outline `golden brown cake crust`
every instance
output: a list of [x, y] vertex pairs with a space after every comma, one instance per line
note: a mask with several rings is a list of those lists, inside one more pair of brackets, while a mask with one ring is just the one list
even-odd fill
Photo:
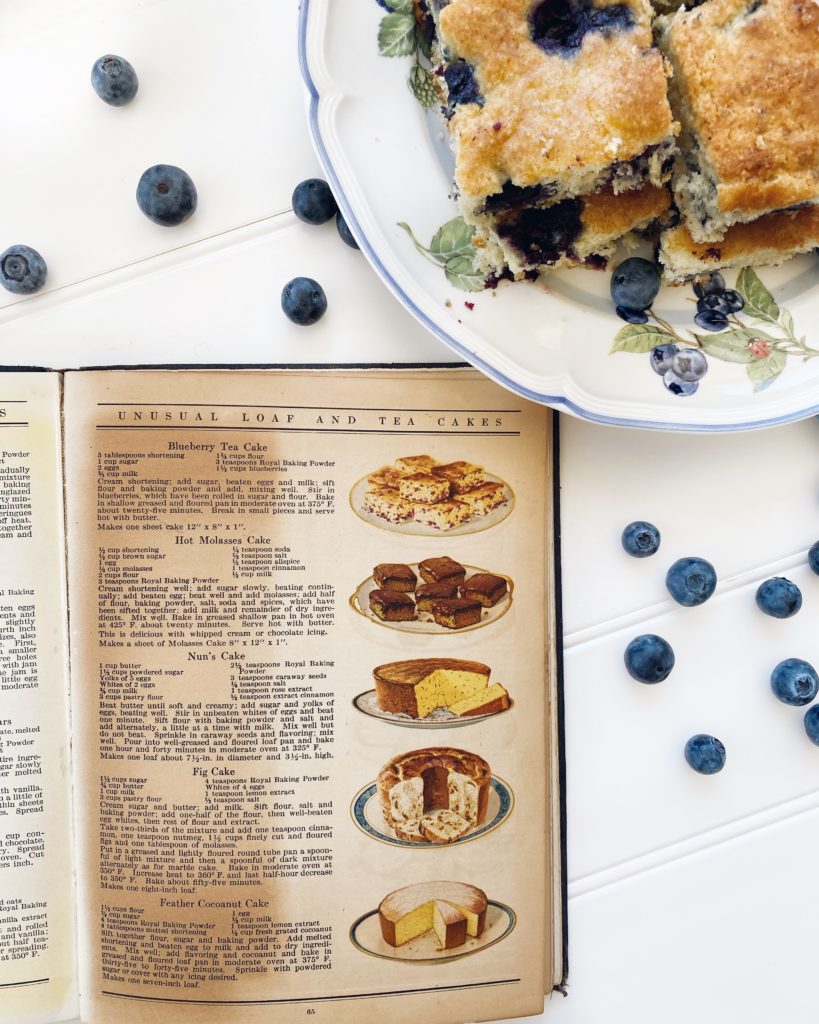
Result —
[[485, 893], [477, 887], [465, 883], [445, 881], [430, 881], [407, 886], [388, 894], [379, 905], [379, 914], [381, 918], [394, 924], [404, 916], [425, 903], [435, 899], [453, 903], [479, 915], [478, 935], [482, 933], [488, 900]]
[[439, 669], [445, 669], [469, 672], [489, 676], [491, 671], [489, 666], [474, 661], [445, 658], [415, 659], [384, 664], [376, 667], [372, 672], [377, 682], [381, 680], [393, 685], [406, 686], [415, 686], [433, 672]]
[[671, 195], [667, 188], [649, 185], [615, 195], [610, 184], [597, 193], [584, 197], [581, 216], [584, 232], [596, 238], [616, 238], [651, 220], [661, 217], [670, 209]]
[[[603, 170], [614, 162], [631, 159], [674, 134], [674, 125], [666, 94], [666, 73], [662, 55], [652, 47], [652, 10], [648, 0], [624, 0], [633, 12], [634, 25], [625, 31], [589, 32], [576, 52], [569, 56], [546, 52], [531, 39], [529, 20], [533, 0], [452, 0], [440, 13], [440, 35], [445, 46], [472, 65], [485, 103], [458, 106], [450, 123], [456, 155], [456, 181], [463, 195], [479, 198], [500, 191], [507, 179], [522, 187], [557, 180], [580, 169]], [[607, 0], [597, 0], [597, 6], [608, 6]]]
[[691, 11], [680, 11], [672, 20], [665, 42], [674, 67], [675, 84], [691, 107], [691, 124], [717, 175], [717, 204], [722, 212], [743, 211], [762, 213], [819, 198], [819, 5], [813, 0], [766, 0], [750, 13], [747, 0], [711, 0]]
[[805, 252], [819, 246], [819, 206], [792, 213], [785, 212], [768, 214], [750, 223], [737, 224], [727, 229], [721, 241], [696, 243], [683, 223], [662, 234], [660, 255], [669, 270], [668, 276], [673, 279], [689, 273], [704, 272], [722, 267], [745, 265], [755, 265], [756, 259], [763, 253], [767, 264], [782, 262], [794, 253]]

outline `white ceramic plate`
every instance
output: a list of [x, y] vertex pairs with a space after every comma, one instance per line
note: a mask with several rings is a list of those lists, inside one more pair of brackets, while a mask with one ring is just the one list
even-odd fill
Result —
[[[501, 618], [510, 609], [514, 584], [509, 577], [503, 576], [507, 581], [508, 591], [494, 606], [482, 609], [481, 619], [477, 623], [457, 629], [453, 629], [440, 625], [434, 621], [432, 614], [428, 612], [417, 612], [418, 618], [410, 621], [382, 621], [371, 611], [369, 603], [369, 594], [378, 587], [374, 579], [371, 575], [360, 584], [349, 600], [354, 611], [368, 620], [380, 626], [403, 632], [414, 634], [451, 635], [470, 631], [481, 628]], [[487, 573], [492, 571], [469, 565], [464, 565], [467, 580], [476, 573]], [[409, 566], [415, 571], [421, 584], [417, 563], [413, 563]]]
[[443, 709], [433, 712], [432, 716], [422, 719], [414, 719], [405, 715], [383, 711], [378, 704], [375, 689], [358, 694], [353, 700], [354, 707], [363, 714], [394, 725], [417, 729], [448, 729], [466, 726], [484, 721], [508, 712], [514, 707], [514, 700], [510, 697], [509, 708], [489, 714], [459, 717]]
[[448, 950], [440, 949], [435, 932], [429, 932], [399, 947], [392, 947], [382, 938], [377, 908], [363, 915], [355, 921], [350, 930], [351, 941], [362, 952], [381, 958], [400, 961], [429, 964], [454, 960], [482, 951], [496, 944], [509, 935], [516, 925], [516, 914], [510, 907], [489, 899], [487, 909], [485, 927], [481, 937], [468, 937], [465, 944]]
[[424, 850], [459, 845], [476, 839], [499, 827], [510, 815], [514, 805], [514, 799], [509, 785], [495, 775], [491, 777], [486, 819], [450, 844], [430, 841], [413, 842], [399, 838], [391, 826], [385, 823], [376, 782], [365, 787], [356, 795], [351, 807], [352, 818], [359, 829], [370, 837], [387, 844], [410, 849]]
[[[407, 86], [411, 57], [384, 58], [378, 53], [377, 34], [386, 11], [373, 0], [301, 0], [300, 60], [310, 96], [310, 124], [317, 151], [345, 216], [368, 259], [389, 289], [420, 322], [460, 355], [500, 383], [523, 396], [598, 422], [679, 430], [735, 430], [769, 426], [819, 413], [819, 358], [768, 355], [764, 342], [751, 353], [747, 337], [741, 351], [708, 356], [709, 369], [694, 395], [678, 397], [666, 389], [644, 353], [621, 351], [610, 354], [614, 338], [624, 325], [614, 313], [609, 295], [609, 273], [586, 270], [558, 271], [536, 284], [503, 284], [494, 291], [463, 293], [449, 284], [441, 268], [421, 256], [398, 222], [407, 222], [426, 246], [438, 228], [457, 214], [450, 198], [450, 158], [437, 113], [426, 114]], [[759, 275], [781, 309], [791, 314], [794, 337], [819, 350], [819, 259], [803, 256], [777, 269], [760, 269]], [[654, 307], [681, 335], [694, 327], [691, 288], [663, 289]], [[745, 310], [742, 322], [782, 339], [784, 326], [754, 319]]]

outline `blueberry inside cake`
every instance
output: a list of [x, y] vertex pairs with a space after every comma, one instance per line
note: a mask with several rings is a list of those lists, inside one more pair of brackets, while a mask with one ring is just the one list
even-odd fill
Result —
[[[660, 192], [672, 173], [676, 126], [667, 100], [666, 62], [652, 42], [652, 7], [647, 0], [415, 0], [416, 15], [431, 44], [436, 81], [456, 160], [455, 182], [463, 217], [475, 227], [481, 270], [507, 268], [515, 275], [604, 258], [619, 237], [652, 221], [668, 204]], [[598, 232], [610, 196], [626, 197], [609, 234]], [[598, 193], [606, 196], [596, 211]]]

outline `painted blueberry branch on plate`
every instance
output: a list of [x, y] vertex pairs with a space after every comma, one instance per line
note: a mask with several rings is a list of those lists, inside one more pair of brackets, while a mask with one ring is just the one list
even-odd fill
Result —
[[427, 260], [444, 269], [447, 279], [453, 286], [466, 291], [482, 291], [486, 286], [486, 278], [475, 270], [476, 251], [472, 243], [474, 235], [474, 228], [466, 223], [462, 217], [455, 217], [437, 230], [428, 247], [419, 242], [409, 225], [404, 222], [398, 224], [411, 238], [416, 248]]
[[649, 353], [652, 368], [662, 376], [666, 388], [675, 395], [685, 396], [695, 393], [708, 368], [707, 356], [727, 362], [743, 364], [756, 393], [770, 386], [784, 370], [789, 355], [808, 360], [819, 355], [819, 350], [808, 347], [804, 337], [796, 336], [794, 321], [789, 311], [778, 305], [753, 268], [745, 267], [739, 273], [735, 289], [728, 289], [720, 272], [715, 272], [698, 279], [693, 284], [697, 309], [693, 322], [705, 333], [678, 331], [654, 311], [652, 304], [659, 290], [659, 272], [654, 264], [639, 258], [631, 258], [618, 265], [612, 276], [611, 289], [618, 315], [629, 323], [615, 337], [611, 352]]
[[415, 19], [412, 0], [376, 0], [388, 12], [382, 19], [379, 27], [378, 38], [379, 53], [386, 57], [397, 57], [412, 56], [414, 60], [410, 71], [408, 83], [411, 90], [417, 99], [425, 109], [430, 109], [438, 100], [433, 81], [433, 76], [429, 67], [430, 49], [428, 40]]

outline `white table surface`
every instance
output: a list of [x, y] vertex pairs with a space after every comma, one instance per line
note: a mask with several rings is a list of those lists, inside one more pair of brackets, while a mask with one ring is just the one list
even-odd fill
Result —
[[[819, 535], [819, 424], [813, 421], [761, 433], [719, 437], [652, 434], [593, 426], [562, 416], [562, 479], [570, 947], [570, 996], [553, 999], [542, 1018], [554, 1024], [680, 1024], [720, 1022], [817, 1024], [814, 956], [819, 942], [813, 874], [819, 851], [819, 753], [802, 734], [801, 713], [777, 703], [766, 682], [772, 665], [788, 655], [818, 661], [819, 579], [805, 568], [805, 550]], [[24, 3], [0, 7], [0, 82], [3, 161], [0, 171], [0, 241], [29, 243], [47, 255], [51, 275], [46, 293], [25, 300], [0, 292], [0, 364], [68, 366], [135, 363], [451, 361], [453, 356], [398, 307], [360, 256], [341, 244], [332, 225], [311, 229], [293, 218], [288, 201], [295, 183], [320, 171], [309, 142], [296, 55], [297, 0], [30, 0]], [[172, 232], [152, 225], [139, 212], [132, 197], [141, 171], [154, 162], [178, 163], [192, 174], [201, 195], [196, 217]], [[680, 609], [666, 598], [663, 573], [674, 557], [700, 554], [714, 561], [720, 575], [717, 595], [701, 609]], [[641, 687], [622, 668], [622, 650], [631, 637], [646, 630], [665, 634], [676, 650], [678, 664], [666, 684]], [[142, 85], [136, 102], [120, 110], [105, 108], [87, 85], [91, 63], [103, 52], [120, 52], [136, 66]], [[292, 327], [279, 312], [279, 289], [295, 273], [321, 280], [331, 307], [323, 322], [308, 330]], [[804, 587], [805, 607], [787, 623], [764, 618], [753, 605], [757, 582], [783, 572]], [[722, 775], [701, 779], [681, 759], [684, 740], [697, 731], [715, 732], [728, 746], [728, 763]], [[660, 555], [643, 561], [628, 558], [618, 544], [622, 526], [636, 517], [654, 521], [664, 534]]]

